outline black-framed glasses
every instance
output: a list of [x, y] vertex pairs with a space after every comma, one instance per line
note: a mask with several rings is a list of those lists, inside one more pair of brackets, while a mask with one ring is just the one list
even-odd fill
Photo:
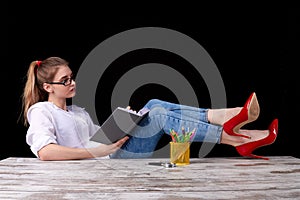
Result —
[[47, 82], [45, 83], [52, 84], [60, 84], [66, 86], [70, 85], [72, 82], [73, 81], [75, 81], [75, 78], [71, 77], [72, 78], [68, 78], [66, 79], [61, 82]]

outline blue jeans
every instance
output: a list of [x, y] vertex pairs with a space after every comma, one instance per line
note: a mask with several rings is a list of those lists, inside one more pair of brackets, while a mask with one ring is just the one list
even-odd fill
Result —
[[149, 114], [143, 119], [140, 122], [136, 128], [132, 130], [130, 138], [118, 151], [110, 155], [110, 158], [146, 158], [151, 157], [159, 141], [164, 134], [170, 134], [170, 129], [174, 129], [176, 132], [181, 133], [181, 128], [193, 130], [195, 127], [196, 131], [194, 138], [193, 136], [193, 141], [215, 143], [220, 143], [220, 139], [223, 127], [209, 123], [207, 117], [207, 109], [194, 107], [172, 103], [156, 99], [151, 99], [144, 107], [150, 109]]

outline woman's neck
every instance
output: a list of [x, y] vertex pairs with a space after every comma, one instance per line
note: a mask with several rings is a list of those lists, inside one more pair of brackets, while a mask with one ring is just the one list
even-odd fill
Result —
[[53, 103], [54, 104], [58, 107], [64, 110], [67, 110], [66, 101], [65, 99], [58, 99], [48, 98], [48, 101]]

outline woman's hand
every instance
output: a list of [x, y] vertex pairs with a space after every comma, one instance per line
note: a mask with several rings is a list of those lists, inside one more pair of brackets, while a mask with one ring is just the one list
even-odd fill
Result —
[[121, 147], [129, 138], [130, 137], [126, 136], [116, 142], [108, 145], [106, 144], [101, 144], [97, 147], [92, 149], [90, 149], [90, 153], [95, 157], [101, 157], [106, 156], [115, 152], [119, 149], [121, 148]]
[[128, 106], [125, 108], [134, 112], [136, 112], [136, 110], [132, 110], [130, 106]]

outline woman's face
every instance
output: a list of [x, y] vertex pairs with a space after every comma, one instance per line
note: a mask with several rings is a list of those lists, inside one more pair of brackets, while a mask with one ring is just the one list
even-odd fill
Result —
[[[51, 85], [53, 90], [53, 92], [49, 94], [56, 98], [71, 98], [75, 96], [76, 92], [76, 84], [74, 80], [72, 79], [73, 75], [73, 74], [70, 68], [69, 67], [64, 65], [59, 67]], [[61, 84], [52, 84], [55, 83], [65, 83], [65, 85]]]

